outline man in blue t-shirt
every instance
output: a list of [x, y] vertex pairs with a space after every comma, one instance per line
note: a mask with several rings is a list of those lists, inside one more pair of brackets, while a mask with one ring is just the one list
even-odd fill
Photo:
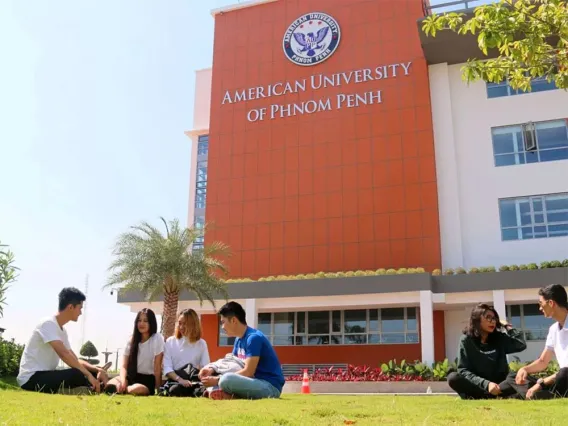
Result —
[[235, 302], [228, 302], [218, 312], [223, 329], [229, 337], [236, 337], [232, 354], [244, 361], [244, 368], [235, 373], [226, 373], [219, 377], [212, 376], [213, 370], [206, 368], [202, 369], [199, 375], [203, 384], [207, 386], [218, 386], [218, 389], [210, 393], [209, 397], [213, 399], [230, 399], [234, 397], [251, 399], [272, 398], [279, 398], [281, 394], [285, 381], [279, 360], [271, 344], [264, 334], [258, 330], [247, 326], [245, 311], [241, 305]]

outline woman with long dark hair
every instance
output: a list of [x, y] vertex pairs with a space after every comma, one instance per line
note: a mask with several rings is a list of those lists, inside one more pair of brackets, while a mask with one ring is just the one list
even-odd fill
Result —
[[498, 313], [493, 307], [486, 304], [479, 304], [472, 310], [469, 322], [460, 341], [458, 360], [458, 372], [449, 374], [448, 379], [449, 386], [459, 394], [462, 399], [482, 399], [512, 396], [517, 392], [506, 382], [509, 371], [507, 355], [525, 350], [526, 346], [522, 331], [513, 328], [509, 323], [500, 321]]
[[141, 396], [153, 395], [161, 384], [162, 363], [164, 347], [164, 341], [162, 337], [157, 331], [157, 322], [154, 312], [150, 309], [145, 308], [138, 312], [135, 321], [133, 333], [125, 348], [122, 365], [119, 377], [110, 380], [104, 389], [106, 393], [124, 393]]

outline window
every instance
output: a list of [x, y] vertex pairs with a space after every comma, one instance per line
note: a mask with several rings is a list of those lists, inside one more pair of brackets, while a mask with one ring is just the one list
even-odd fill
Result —
[[197, 164], [197, 168], [196, 177], [197, 177], [196, 181], [199, 182], [206, 182], [207, 180], [207, 169], [208, 165], [207, 161], [199, 161]]
[[551, 320], [544, 317], [540, 311], [538, 305], [536, 304], [513, 305], [507, 306], [507, 315], [512, 325], [517, 328], [523, 331], [525, 340], [530, 341], [542, 341], [546, 340], [549, 328], [552, 324]]
[[203, 209], [206, 205], [206, 189], [204, 188], [197, 188], [196, 191], [195, 204], [195, 208]]
[[198, 140], [197, 155], [207, 155], [208, 153], [209, 139], [208, 135], [203, 135], [198, 137]]
[[227, 335], [223, 330], [221, 326], [221, 323], [219, 323], [219, 346], [233, 346], [235, 341], [235, 337], [228, 337]]
[[506, 81], [499, 83], [487, 83], [486, 85], [488, 98], [506, 97], [511, 96], [535, 92], [539, 92], [553, 90], [557, 89], [556, 85], [554, 81], [549, 82], [544, 78], [536, 78], [531, 80], [531, 92], [526, 92], [519, 90], [512, 89], [508, 82]]
[[372, 344], [402, 344], [419, 342], [417, 315], [417, 308], [390, 308], [386, 309], [368, 309], [298, 312], [258, 313], [258, 329], [262, 331], [275, 346], [308, 345], [349, 345]]
[[568, 130], [567, 119], [550, 121], [503, 127], [492, 129], [492, 137], [495, 165], [496, 167], [562, 160], [568, 159]]
[[568, 236], [568, 193], [558, 194], [506, 199], [499, 200], [499, 208], [502, 238], [503, 241], [554, 237], [563, 236]]

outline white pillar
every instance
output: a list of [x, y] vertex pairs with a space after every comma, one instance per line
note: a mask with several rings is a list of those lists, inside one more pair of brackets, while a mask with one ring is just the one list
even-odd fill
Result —
[[435, 361], [434, 354], [434, 335], [433, 312], [433, 296], [432, 292], [428, 290], [420, 291], [420, 317], [421, 339], [421, 348], [422, 362], [430, 365]]
[[506, 313], [505, 294], [504, 290], [493, 290], [493, 305], [499, 316], [502, 320], [506, 319]]
[[257, 328], [257, 323], [258, 313], [256, 299], [246, 299], [245, 302], [245, 306], [244, 308], [246, 313], [246, 317], [247, 325], [253, 328]]

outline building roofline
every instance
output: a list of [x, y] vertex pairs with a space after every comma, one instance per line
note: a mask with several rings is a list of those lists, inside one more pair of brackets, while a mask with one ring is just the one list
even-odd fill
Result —
[[241, 3], [238, 3], [211, 10], [211, 15], [214, 17], [219, 14], [221, 14], [246, 8], [263, 4], [270, 3], [277, 1], [278, 0], [248, 0], [250, 1], [245, 1]]
[[197, 136], [205, 135], [209, 133], [209, 129], [201, 128], [203, 129], [195, 129], [189, 130], [184, 132], [184, 134], [190, 138]]
[[[229, 283], [227, 287], [230, 298], [249, 299], [331, 296], [362, 294], [393, 293], [403, 292], [428, 291], [438, 294], [498, 290], [507, 290], [537, 288], [550, 284], [560, 284], [568, 287], [568, 268], [549, 268], [551, 269], [530, 270], [503, 272], [492, 272], [446, 276], [432, 276], [428, 273], [416, 274], [372, 276], [281, 281], [245, 282]], [[119, 290], [117, 302], [126, 304], [146, 301], [140, 292]], [[197, 300], [194, 294], [182, 290], [178, 300]], [[155, 300], [162, 301], [164, 296], [160, 296]]]

